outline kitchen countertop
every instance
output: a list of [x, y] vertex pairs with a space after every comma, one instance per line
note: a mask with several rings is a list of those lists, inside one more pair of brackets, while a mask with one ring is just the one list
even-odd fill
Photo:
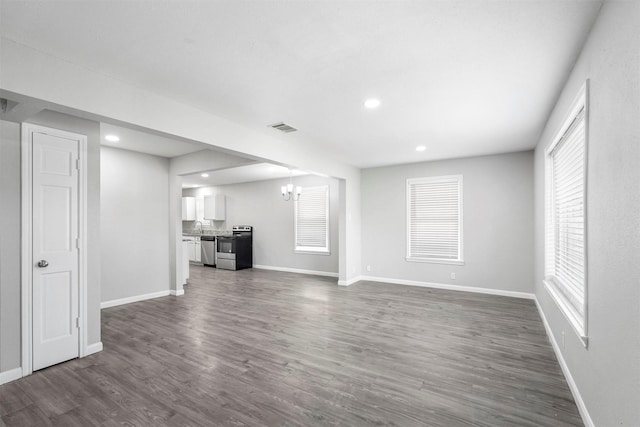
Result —
[[194, 232], [183, 232], [182, 235], [185, 236], [195, 237], [208, 236], [230, 236], [233, 234], [232, 231], [226, 230], [218, 230], [212, 231], [205, 230], [205, 231], [200, 233]]

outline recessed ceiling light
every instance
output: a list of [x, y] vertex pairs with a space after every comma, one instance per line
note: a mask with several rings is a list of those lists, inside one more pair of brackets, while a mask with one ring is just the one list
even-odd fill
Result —
[[106, 134], [105, 138], [107, 141], [114, 142], [119, 142], [120, 140], [120, 138], [118, 136], [111, 134], [107, 135]]
[[380, 106], [380, 100], [373, 98], [370, 99], [368, 99], [364, 102], [364, 106], [369, 109], [374, 109]]
[[425, 151], [427, 147], [423, 145], [419, 145], [417, 146], [416, 146], [415, 150], [419, 152]]
[[202, 172], [201, 177], [205, 178], [209, 177], [209, 174], [205, 173], [203, 173]]

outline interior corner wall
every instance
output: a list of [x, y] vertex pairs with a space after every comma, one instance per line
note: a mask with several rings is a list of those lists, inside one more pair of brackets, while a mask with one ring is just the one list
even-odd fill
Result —
[[[533, 287], [533, 151], [447, 160], [366, 169], [362, 171], [362, 269], [365, 275], [377, 278], [465, 287], [531, 294]], [[463, 175], [463, 253], [464, 265], [457, 265], [406, 261], [406, 180], [410, 178], [446, 176], [447, 175]], [[456, 279], [451, 279], [451, 273], [455, 273]]]
[[[226, 197], [226, 221], [214, 223], [214, 227], [220, 229], [229, 229], [234, 225], [250, 225], [254, 227], [253, 246], [254, 265], [281, 268], [288, 268], [334, 274], [338, 275], [338, 259], [339, 255], [338, 232], [339, 190], [338, 180], [311, 175], [294, 177], [294, 184], [305, 187], [329, 185], [330, 207], [329, 219], [330, 255], [319, 254], [299, 253], [294, 252], [294, 205], [292, 201], [283, 201], [279, 188], [287, 183], [289, 179], [270, 180], [183, 190], [183, 196], [191, 196], [221, 194]], [[192, 227], [193, 222], [183, 222], [187, 229]]]
[[0, 373], [21, 367], [21, 330], [20, 326], [21, 286], [21, 268], [20, 264], [21, 244], [21, 144], [20, 137], [21, 133], [19, 124], [0, 120], [0, 272]]
[[100, 225], [101, 237], [101, 301], [106, 302], [170, 290], [169, 211], [169, 160], [165, 158], [103, 146], [101, 150], [101, 207]]
[[362, 232], [362, 217], [368, 214], [362, 206], [362, 173], [359, 171], [346, 181], [344, 186], [345, 196], [342, 200], [345, 204], [344, 221], [344, 230], [346, 241], [345, 249], [346, 253], [345, 277], [340, 277], [340, 280], [344, 280], [348, 284], [361, 277], [362, 269], [362, 259], [363, 247]]
[[88, 340], [87, 345], [97, 344], [101, 342], [100, 292], [101, 269], [100, 258], [100, 168], [100, 127], [98, 122], [88, 120], [69, 115], [48, 110], [44, 110], [27, 121], [31, 123], [56, 129], [63, 130], [87, 136], [87, 192], [88, 196], [87, 203], [88, 244], [87, 251], [87, 310]]
[[[564, 332], [564, 345], [559, 350], [579, 394], [577, 401], [588, 413], [582, 415], [587, 425], [607, 426], [622, 425], [640, 425], [640, 267], [639, 257], [640, 245], [640, 87], [640, 3], [631, 1], [606, 1], [544, 130], [535, 153], [535, 293], [556, 342], [562, 343], [561, 337]], [[543, 286], [544, 270], [544, 151], [559, 131], [572, 103], [586, 79], [589, 79], [589, 91], [587, 193], [587, 252], [588, 348], [584, 346]]]

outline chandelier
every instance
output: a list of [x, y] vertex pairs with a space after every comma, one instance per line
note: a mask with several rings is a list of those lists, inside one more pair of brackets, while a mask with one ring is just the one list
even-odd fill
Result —
[[291, 200], [296, 201], [299, 199], [302, 192], [302, 186], [295, 186], [295, 194], [294, 191], [294, 187], [292, 183], [292, 171], [293, 170], [289, 169], [290, 175], [290, 180], [289, 184], [281, 186], [281, 191], [283, 199], [287, 201]]

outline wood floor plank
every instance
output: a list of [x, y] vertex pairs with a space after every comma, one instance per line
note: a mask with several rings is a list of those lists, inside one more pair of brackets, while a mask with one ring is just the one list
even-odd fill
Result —
[[33, 403], [29, 396], [20, 389], [19, 382], [13, 382], [0, 387], [0, 417], [21, 409]]
[[45, 369], [26, 378], [0, 387], [0, 420], [8, 426], [36, 425], [99, 426], [129, 425], [134, 426], [361, 426], [582, 426], [582, 422], [532, 301], [497, 296], [365, 282], [349, 287], [337, 287], [333, 278], [251, 269], [234, 272], [193, 266], [190, 281], [182, 297], [164, 297], [103, 310], [102, 337], [104, 352]]

